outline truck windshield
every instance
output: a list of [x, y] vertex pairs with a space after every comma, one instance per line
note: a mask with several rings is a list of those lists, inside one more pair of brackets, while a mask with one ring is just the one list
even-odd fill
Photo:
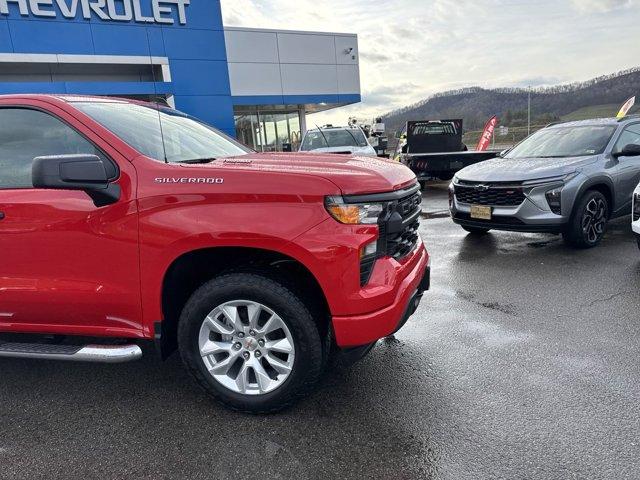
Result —
[[616, 127], [610, 126], [587, 125], [587, 126], [553, 127], [540, 130], [523, 141], [506, 154], [504, 158], [557, 158], [596, 155], [603, 153], [615, 131]]
[[221, 132], [178, 111], [170, 108], [108, 100], [104, 102], [75, 102], [74, 106], [112, 132], [140, 153], [150, 158], [174, 163], [187, 162], [244, 155], [252, 151]]
[[367, 146], [367, 142], [366, 138], [361, 130], [357, 128], [347, 129], [322, 130], [322, 132], [315, 130], [308, 131], [300, 148], [301, 151], [308, 151], [322, 148], [345, 147], [363, 147]]

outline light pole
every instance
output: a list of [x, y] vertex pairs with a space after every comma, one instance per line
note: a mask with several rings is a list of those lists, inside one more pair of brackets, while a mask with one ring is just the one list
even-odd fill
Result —
[[527, 135], [529, 136], [530, 134], [531, 120], [531, 86], [529, 86], [528, 89], [528, 131]]

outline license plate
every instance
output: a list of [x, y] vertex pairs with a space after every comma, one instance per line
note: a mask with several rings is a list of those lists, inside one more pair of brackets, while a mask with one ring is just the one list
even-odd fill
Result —
[[475, 219], [490, 220], [492, 219], [492, 209], [488, 206], [484, 206], [472, 205], [470, 211], [470, 217]]

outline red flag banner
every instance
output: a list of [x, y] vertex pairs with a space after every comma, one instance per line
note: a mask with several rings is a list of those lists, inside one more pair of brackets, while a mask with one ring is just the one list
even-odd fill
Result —
[[490, 143], [496, 127], [498, 123], [498, 117], [494, 115], [494, 116], [489, 119], [486, 124], [483, 132], [476, 147], [476, 151], [486, 151]]

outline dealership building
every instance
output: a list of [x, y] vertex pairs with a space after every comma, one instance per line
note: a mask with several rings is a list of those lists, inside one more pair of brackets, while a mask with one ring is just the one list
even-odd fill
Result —
[[360, 102], [359, 57], [357, 35], [345, 34], [224, 27], [219, 0], [0, 0], [0, 94], [17, 93], [41, 93], [122, 96], [141, 99], [160, 99], [223, 130], [258, 150], [277, 151], [287, 144], [297, 145], [306, 126], [306, 114]]

